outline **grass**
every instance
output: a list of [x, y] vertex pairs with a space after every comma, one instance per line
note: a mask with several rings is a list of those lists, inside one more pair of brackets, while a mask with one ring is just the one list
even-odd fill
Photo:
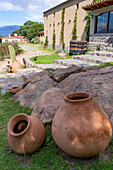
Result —
[[99, 67], [103, 68], [109, 66], [113, 66], [113, 62], [106, 62], [108, 63], [101, 64], [97, 67]]
[[[113, 140], [111, 140], [110, 147], [111, 160], [109, 161], [104, 161], [102, 162], [98, 160], [98, 157], [87, 159], [80, 159], [69, 156], [60, 150], [53, 140], [51, 133], [51, 129], [50, 125], [45, 125], [46, 132], [46, 136], [45, 140], [43, 144], [39, 150], [32, 154], [21, 155], [17, 154], [11, 150], [8, 144], [7, 137], [7, 125], [12, 116], [19, 113], [25, 113], [28, 115], [30, 115], [32, 111], [31, 109], [25, 107], [21, 107], [17, 101], [15, 104], [11, 98], [13, 96], [8, 92], [3, 97], [0, 93], [0, 170], [10, 170], [14, 169], [19, 170], [27, 170], [25, 169], [32, 170], [36, 170], [34, 169], [41, 170], [84, 170], [82, 169], [91, 170], [112, 170], [113, 168]], [[88, 164], [84, 169], [84, 165], [89, 159], [90, 164]]]
[[7, 74], [9, 72], [6, 71], [2, 71], [4, 72], [0, 72], [0, 74]]
[[[67, 169], [67, 170], [76, 165], [76, 162], [74, 165], [66, 162], [63, 159], [58, 152], [59, 149], [55, 143], [52, 138], [50, 127], [51, 126], [47, 125], [45, 126], [46, 132], [46, 138], [43, 145], [40, 149], [40, 150], [32, 154], [21, 155], [17, 154], [11, 150], [8, 144], [7, 137], [7, 126], [8, 122], [11, 118], [13, 116], [16, 114], [21, 113], [25, 113], [28, 115], [30, 115], [32, 111], [31, 109], [23, 107], [20, 106], [18, 102], [14, 103], [13, 100], [11, 100], [12, 95], [10, 93], [6, 93], [6, 95], [2, 96], [0, 93], [0, 169], [7, 169], [9, 170], [16, 169], [18, 170], [23, 169], [23, 170], [27, 168], [32, 170], [33, 169], [46, 170], [53, 169], [51, 170], [62, 169]], [[79, 167], [76, 168], [79, 169]]]
[[51, 49], [47, 47], [45, 50], [44, 47], [41, 46], [44, 44], [37, 43], [39, 44], [35, 44], [29, 43], [31, 44], [23, 44], [31, 47], [32, 47], [39, 50], [42, 54], [53, 54], [57, 51], [55, 50], [49, 50]]
[[[49, 64], [54, 63], [54, 60], [59, 59], [66, 59], [64, 58], [59, 57], [57, 54], [51, 54], [51, 55], [37, 56], [30, 59], [31, 61], [37, 64]], [[67, 59], [71, 58], [68, 54], [66, 58]]]
[[98, 67], [102, 68], [110, 66], [113, 66], [113, 62], [106, 62], [108, 63], [101, 64], [97, 66], [90, 66], [93, 67]]

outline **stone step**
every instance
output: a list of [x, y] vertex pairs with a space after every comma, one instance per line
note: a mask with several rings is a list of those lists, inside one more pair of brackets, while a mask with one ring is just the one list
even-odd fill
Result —
[[109, 62], [113, 62], [113, 58], [109, 57], [102, 57], [94, 55], [95, 56], [87, 55], [76, 55], [72, 56], [72, 59], [81, 60], [82, 61], [89, 62], [93, 63], [102, 64]]
[[94, 66], [98, 66], [99, 64], [88, 62], [74, 59], [65, 59], [61, 60], [55, 60], [54, 62], [57, 64], [63, 65], [68, 67], [71, 66], [76, 66], [74, 65], [84, 67]]
[[37, 67], [39, 69], [44, 69], [42, 70], [47, 69], [54, 69], [54, 70], [58, 68], [66, 68], [67, 66], [62, 65], [54, 63], [52, 64], [37, 64], [36, 68]]
[[113, 52], [105, 51], [89, 51], [88, 50], [87, 55], [89, 55], [96, 56], [94, 55], [105, 57], [113, 57]]
[[113, 48], [111, 47], [106, 47], [104, 50], [111, 52], [113, 52]]

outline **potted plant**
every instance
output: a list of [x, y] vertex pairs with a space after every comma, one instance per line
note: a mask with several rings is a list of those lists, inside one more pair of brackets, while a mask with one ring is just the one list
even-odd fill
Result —
[[12, 62], [11, 67], [12, 67], [11, 71], [15, 73], [17, 72], [17, 69], [23, 69], [23, 67], [21, 63], [17, 61], [19, 60], [16, 60], [15, 49], [10, 45], [7, 47], [9, 48], [10, 56], [12, 60]]

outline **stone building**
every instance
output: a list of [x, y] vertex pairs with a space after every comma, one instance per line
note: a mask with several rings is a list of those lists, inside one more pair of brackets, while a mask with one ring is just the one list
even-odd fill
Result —
[[91, 11], [90, 29], [89, 48], [89, 49], [93, 50], [98, 49], [104, 49], [104, 50], [109, 46], [113, 46], [113, 0], [101, 0], [84, 6], [83, 5], [83, 9], [86, 11]]
[[[67, 52], [69, 50], [70, 42], [72, 39], [73, 34], [73, 30], [75, 22], [76, 22], [76, 32], [77, 40], [85, 40], [86, 34], [85, 32], [87, 12], [81, 8], [84, 6], [92, 2], [94, 0], [68, 0], [54, 7], [43, 12], [44, 16], [44, 30], [45, 38], [47, 35], [48, 39], [48, 45], [52, 50], [53, 37], [53, 33], [54, 31], [56, 36], [55, 39], [55, 48], [59, 50], [62, 49], [61, 37], [62, 19], [62, 10], [65, 10], [64, 17], [64, 23], [65, 21], [64, 28], [64, 38], [65, 48]], [[76, 21], [75, 19], [75, 13], [77, 17]]]
[[0, 38], [2, 41], [2, 43], [6, 43], [15, 42], [22, 43], [22, 42], [24, 38], [24, 36], [16, 36], [18, 35], [14, 36], [9, 35], [9, 36], [0, 37]]

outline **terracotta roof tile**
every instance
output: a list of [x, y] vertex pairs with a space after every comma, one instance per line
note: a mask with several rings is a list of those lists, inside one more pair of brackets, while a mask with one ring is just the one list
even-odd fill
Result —
[[113, 5], [113, 0], [99, 0], [99, 1], [86, 5], [82, 7], [84, 10], [88, 11], [98, 9], [112, 5]]
[[39, 32], [40, 34], [45, 32], [43, 31]]
[[11, 37], [7, 36], [5, 37], [0, 37], [0, 38], [5, 39], [23, 39], [25, 37], [23, 36], [9, 36]]

